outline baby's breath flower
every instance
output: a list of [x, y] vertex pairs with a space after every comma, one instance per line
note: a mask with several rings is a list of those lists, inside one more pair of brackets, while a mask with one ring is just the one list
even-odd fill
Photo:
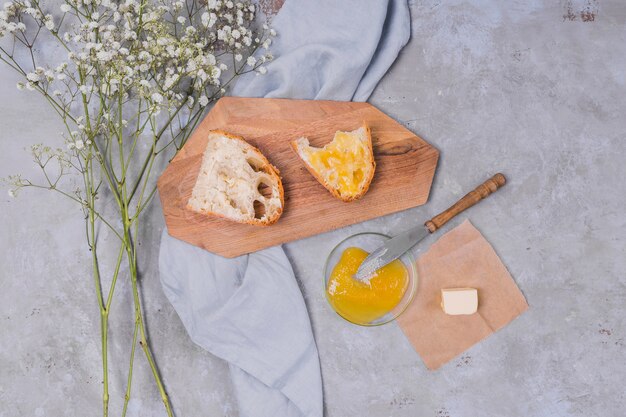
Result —
[[208, 97], [206, 95], [203, 95], [199, 98], [198, 103], [201, 104], [199, 105], [204, 107], [204, 106], [208, 105]]
[[22, 82], [18, 82], [17, 85], [18, 90], [24, 90], [25, 88], [25, 84]]
[[159, 104], [163, 102], [163, 96], [159, 93], [154, 93], [151, 95], [151, 99], [156, 103]]
[[54, 23], [52, 15], [46, 15], [44, 23], [46, 28], [51, 31], [55, 28]]
[[246, 62], [248, 66], [254, 66], [256, 63], [256, 58], [252, 56], [248, 57], [248, 58]]
[[103, 62], [106, 62], [112, 59], [112, 55], [110, 52], [106, 51], [101, 51], [96, 54], [97, 59]]
[[71, 7], [67, 4], [63, 4], [60, 6], [60, 10], [65, 13], [69, 12], [71, 9]]

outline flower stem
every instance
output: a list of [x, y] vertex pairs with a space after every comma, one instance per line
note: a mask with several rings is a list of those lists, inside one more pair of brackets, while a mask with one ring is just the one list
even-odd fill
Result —
[[122, 208], [122, 216], [124, 219], [124, 239], [126, 243], [126, 252], [133, 293], [135, 316], [135, 322], [139, 329], [140, 340], [139, 343], [149, 364], [163, 403], [165, 407], [168, 417], [173, 417], [172, 409], [159, 372], [153, 357], [146, 333], [145, 324], [142, 312], [138, 286], [138, 276], [136, 250], [131, 235], [131, 228], [132, 224], [129, 218], [128, 208], [125, 204]]
[[103, 390], [103, 416], [108, 417], [109, 396], [108, 385], [108, 311], [104, 305], [102, 290], [100, 270], [97, 253], [97, 244], [95, 228], [95, 215], [94, 200], [92, 196], [89, 201], [88, 226], [87, 232], [89, 248], [92, 253], [92, 265], [97, 297], [100, 313], [101, 346], [102, 354]]
[[131, 349], [129, 368], [128, 374], [126, 394], [125, 395], [123, 408], [122, 413], [122, 417], [126, 416], [127, 409], [130, 398], [131, 391], [133, 370], [134, 364], [135, 350], [137, 342], [137, 338], [139, 326], [139, 321], [135, 319], [135, 324]]
[[108, 312], [103, 310], [101, 313], [101, 323], [102, 345], [102, 355], [103, 377], [103, 416], [108, 417], [109, 396], [108, 389], [108, 322]]

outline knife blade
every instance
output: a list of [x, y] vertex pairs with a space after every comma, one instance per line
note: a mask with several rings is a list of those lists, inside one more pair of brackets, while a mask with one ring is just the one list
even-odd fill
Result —
[[429, 230], [423, 224], [408, 230], [388, 240], [381, 246], [368, 255], [359, 267], [355, 276], [356, 280], [366, 280], [371, 276], [379, 269], [400, 257], [423, 239], [430, 234]]
[[367, 256], [358, 269], [355, 275], [356, 280], [367, 280], [379, 269], [397, 259], [431, 233], [435, 232], [448, 221], [458, 214], [479, 202], [497, 190], [506, 183], [506, 178], [501, 173], [497, 173], [492, 177], [467, 194], [446, 210], [429, 220], [423, 225], [416, 226], [390, 239]]

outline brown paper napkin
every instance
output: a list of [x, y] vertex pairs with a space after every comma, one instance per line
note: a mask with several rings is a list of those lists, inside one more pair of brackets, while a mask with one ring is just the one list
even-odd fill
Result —
[[[484, 338], [503, 327], [527, 309], [528, 305], [525, 298], [492, 247], [474, 226], [467, 220], [443, 236], [418, 259], [417, 264], [419, 282], [415, 298], [409, 307], [397, 320], [401, 328], [424, 362], [428, 369], [437, 369]], [[443, 313], [440, 304], [441, 300], [440, 293], [441, 288], [457, 288], [470, 287], [478, 289], [478, 313], [466, 316], [450, 316]]]

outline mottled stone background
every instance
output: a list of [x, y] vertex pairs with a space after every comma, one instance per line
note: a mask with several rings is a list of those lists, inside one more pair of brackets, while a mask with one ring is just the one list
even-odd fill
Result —
[[[440, 149], [441, 157], [429, 203], [419, 208], [286, 245], [309, 308], [321, 358], [328, 417], [367, 416], [499, 417], [506, 416], [622, 416], [626, 407], [626, 147], [626, 4], [622, 1], [501, 1], [495, 0], [445, 1], [412, 1], [413, 38], [370, 101]], [[428, 371], [394, 324], [371, 330], [352, 326], [339, 319], [325, 303], [320, 274], [326, 254], [335, 243], [350, 233], [367, 230], [396, 233], [443, 208], [495, 171], [504, 171], [510, 183], [485, 203], [466, 214], [495, 247], [529, 301], [530, 310], [501, 331], [434, 373]], [[0, 416], [29, 416], [99, 415], [101, 405], [99, 321], [79, 210], [59, 197], [45, 192], [25, 192], [13, 201], [3, 190], [0, 199], [0, 336]], [[157, 359], [178, 416], [238, 416], [226, 365], [192, 344], [161, 290], [156, 270], [159, 235], [164, 222], [157, 202], [147, 217], [148, 232], [143, 238], [143, 288], [149, 327]], [[61, 126], [53, 112], [34, 94], [15, 90], [16, 76], [0, 66], [0, 177], [17, 171], [29, 176], [38, 175], [23, 148], [33, 142], [58, 143]], [[122, 283], [113, 313], [111, 361], [122, 367], [112, 369], [112, 415], [117, 415], [122, 402], [132, 313], [128, 284]], [[140, 354], [129, 416], [158, 416], [165, 415], [143, 358]], [[446, 230], [463, 221], [459, 217]]]

